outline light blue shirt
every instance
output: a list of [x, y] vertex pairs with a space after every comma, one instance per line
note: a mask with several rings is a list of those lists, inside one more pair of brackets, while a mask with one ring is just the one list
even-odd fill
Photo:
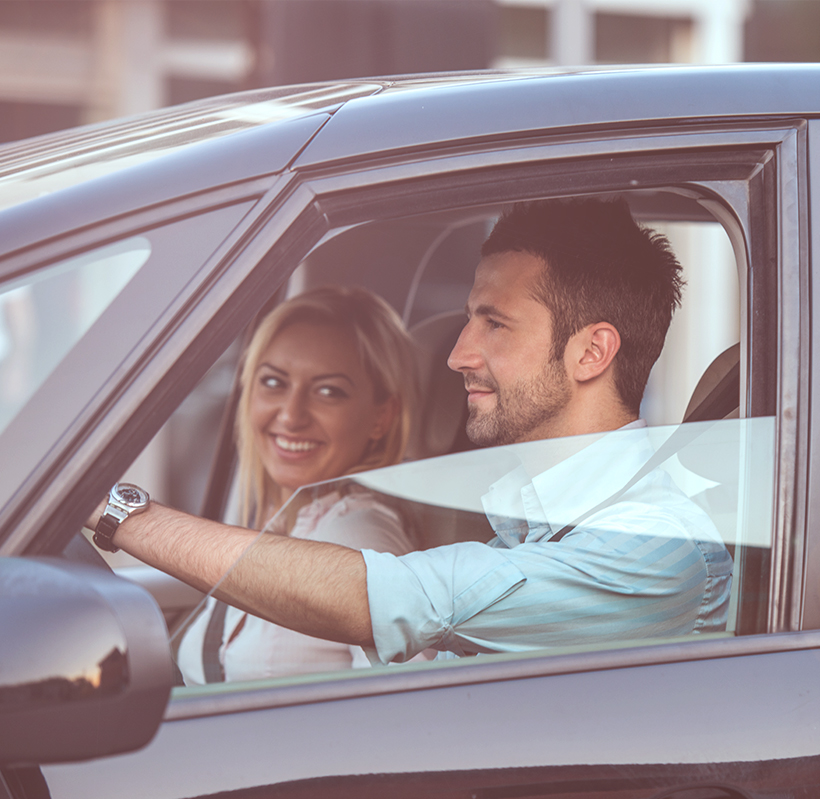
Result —
[[667, 473], [657, 467], [609, 505], [587, 516], [558, 542], [549, 539], [621, 490], [654, 453], [645, 430], [632, 425], [603, 437], [531, 479], [523, 465], [492, 485], [481, 501], [496, 536], [490, 543], [464, 542], [399, 556], [365, 550], [368, 595], [375, 646], [368, 654], [376, 662], [403, 662], [428, 647], [455, 656], [492, 652], [520, 652], [546, 647], [725, 630], [732, 573], [732, 560], [709, 517], [676, 487]]

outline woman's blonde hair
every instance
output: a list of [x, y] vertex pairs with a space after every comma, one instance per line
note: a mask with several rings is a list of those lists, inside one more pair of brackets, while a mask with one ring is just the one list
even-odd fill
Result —
[[250, 421], [250, 408], [254, 377], [262, 357], [272, 341], [286, 328], [297, 323], [303, 323], [335, 327], [351, 332], [357, 344], [359, 357], [374, 387], [374, 398], [377, 404], [392, 398], [398, 407], [387, 433], [367, 448], [361, 461], [348, 474], [399, 463], [407, 447], [416, 398], [416, 362], [413, 344], [399, 316], [387, 302], [362, 287], [327, 286], [307, 291], [280, 304], [260, 322], [244, 354], [240, 377], [241, 390], [236, 419], [236, 435], [239, 467], [241, 524], [259, 529], [265, 522], [267, 513], [281, 504], [281, 491], [266, 473], [259, 455]]

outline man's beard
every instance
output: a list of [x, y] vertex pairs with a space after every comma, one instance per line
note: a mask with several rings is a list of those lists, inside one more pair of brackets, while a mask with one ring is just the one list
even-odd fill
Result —
[[570, 386], [562, 361], [548, 361], [542, 373], [536, 379], [522, 380], [503, 391], [490, 376], [480, 380], [468, 378], [466, 382], [471, 387], [492, 389], [495, 393], [496, 405], [494, 409], [482, 412], [475, 406], [470, 406], [466, 429], [469, 439], [478, 446], [499, 446], [532, 439], [532, 433], [542, 425], [558, 415], [568, 403], [570, 396]]

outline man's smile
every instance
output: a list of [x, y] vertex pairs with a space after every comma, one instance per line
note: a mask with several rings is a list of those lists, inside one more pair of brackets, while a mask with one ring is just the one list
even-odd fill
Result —
[[468, 402], [477, 402], [484, 398], [488, 397], [496, 392], [496, 388], [488, 383], [477, 380], [473, 380], [469, 381], [465, 380], [465, 388], [468, 393]]

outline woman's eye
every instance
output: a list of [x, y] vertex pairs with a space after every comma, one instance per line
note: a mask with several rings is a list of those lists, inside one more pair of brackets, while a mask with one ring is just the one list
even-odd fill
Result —
[[345, 398], [348, 396], [347, 392], [336, 386], [328, 385], [319, 387], [317, 392], [320, 396], [333, 399], [338, 399]]
[[282, 379], [276, 376], [272, 375], [264, 375], [260, 377], [260, 383], [266, 388], [273, 389], [277, 389], [283, 387], [284, 383]]

